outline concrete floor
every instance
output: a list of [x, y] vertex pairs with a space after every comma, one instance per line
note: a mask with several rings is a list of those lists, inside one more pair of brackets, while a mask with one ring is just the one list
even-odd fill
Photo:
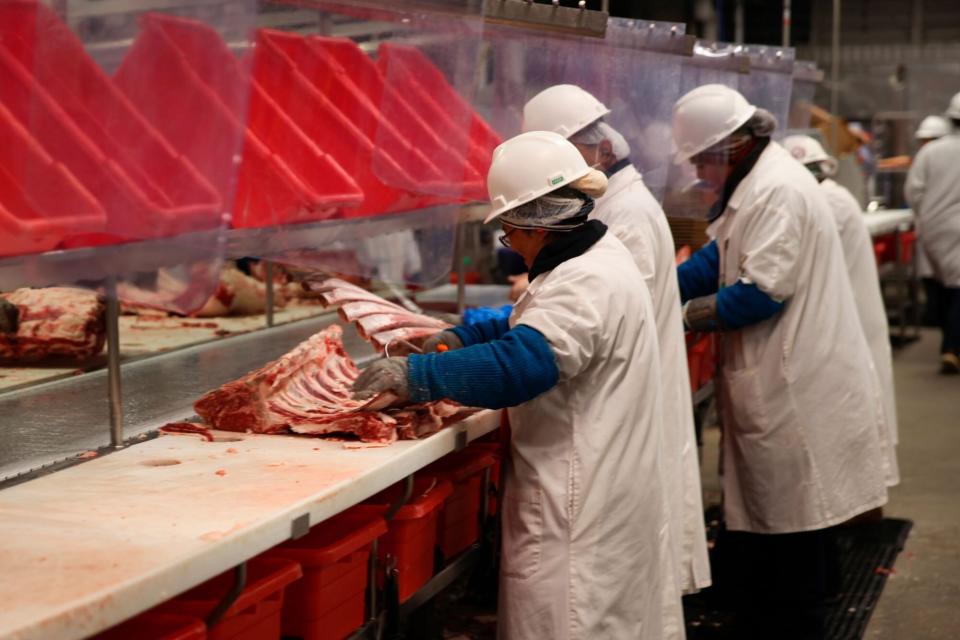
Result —
[[[901, 484], [891, 490], [885, 516], [912, 520], [914, 524], [905, 549], [898, 558], [866, 633], [866, 640], [943, 640], [960, 638], [960, 376], [947, 377], [938, 374], [939, 331], [924, 330], [919, 340], [894, 351], [894, 358], [900, 441], [898, 450]], [[716, 428], [708, 428], [704, 434], [702, 474], [705, 504], [718, 504], [720, 499], [719, 479], [716, 472], [719, 434]]]
[[938, 376], [939, 331], [925, 330], [920, 340], [894, 352], [900, 440], [898, 455], [902, 484], [892, 489], [885, 515], [913, 520], [914, 525], [904, 551], [899, 557], [866, 633], [867, 640], [932, 640], [960, 638], [960, 376]]

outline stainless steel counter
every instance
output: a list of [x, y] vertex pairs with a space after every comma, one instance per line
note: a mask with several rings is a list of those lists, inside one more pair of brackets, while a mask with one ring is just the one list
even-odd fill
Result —
[[[261, 366], [278, 357], [303, 340], [337, 320], [336, 314], [322, 316], [199, 345], [128, 363], [122, 366], [123, 407], [126, 438], [135, 438], [171, 421], [187, 419], [193, 415], [192, 403], [205, 392]], [[109, 442], [109, 417], [106, 370], [101, 370], [0, 395], [0, 482], [74, 457], [83, 452], [106, 446]], [[374, 353], [352, 327], [344, 327], [344, 341], [348, 352], [359, 362], [366, 362]]]

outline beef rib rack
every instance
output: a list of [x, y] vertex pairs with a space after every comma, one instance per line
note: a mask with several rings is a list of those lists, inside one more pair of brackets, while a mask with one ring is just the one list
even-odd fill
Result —
[[308, 339], [277, 360], [204, 395], [193, 405], [197, 413], [209, 427], [223, 430], [262, 433], [294, 433], [310, 435], [341, 433], [355, 434], [364, 442], [392, 442], [399, 438], [414, 439], [436, 431], [463, 409], [446, 401], [395, 408], [390, 406], [396, 399], [392, 394], [383, 394], [366, 401], [353, 400], [351, 389], [360, 372], [343, 347], [341, 326], [333, 325]]
[[453, 326], [441, 320], [412, 312], [344, 280], [332, 278], [317, 281], [304, 281], [303, 287], [319, 296], [326, 306], [339, 306], [338, 313], [344, 322], [354, 323], [360, 336], [371, 343], [376, 350], [396, 355], [403, 353], [403, 349], [392, 349], [393, 345], [408, 343], [418, 347], [427, 337]]
[[82, 361], [97, 355], [103, 350], [106, 336], [105, 306], [94, 292], [66, 287], [50, 287], [39, 289], [20, 288], [10, 293], [0, 294], [6, 300], [8, 309], [16, 307], [15, 331], [0, 331], [0, 361], [15, 362], [34, 362], [50, 357], [64, 357]]

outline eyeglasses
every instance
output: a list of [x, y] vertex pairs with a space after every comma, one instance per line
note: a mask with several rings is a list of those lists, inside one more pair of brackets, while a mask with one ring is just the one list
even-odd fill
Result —
[[506, 248], [511, 248], [512, 243], [509, 236], [518, 230], [515, 226], [508, 231], [505, 231], [503, 235], [498, 238], [501, 245]]

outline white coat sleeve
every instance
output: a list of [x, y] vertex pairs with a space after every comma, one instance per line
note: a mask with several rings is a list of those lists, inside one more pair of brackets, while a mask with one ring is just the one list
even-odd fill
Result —
[[926, 189], [926, 156], [922, 148], [915, 158], [908, 173], [905, 183], [904, 190], [904, 196], [910, 206], [914, 209], [915, 213], [919, 211]]
[[561, 382], [571, 380], [589, 366], [596, 352], [596, 343], [601, 337], [602, 319], [595, 304], [590, 299], [590, 291], [603, 291], [607, 288], [595, 278], [578, 274], [554, 285], [545, 287], [537, 293], [518, 319], [518, 324], [526, 325], [538, 331], [544, 336], [554, 352]]
[[776, 301], [783, 302], [792, 296], [797, 287], [798, 267], [802, 236], [802, 214], [807, 204], [799, 193], [792, 190], [779, 190], [770, 195], [764, 202], [754, 205], [762, 209], [752, 213], [750, 221], [745, 230], [742, 249], [743, 258], [740, 268], [740, 278], [756, 284], [759, 289]]

